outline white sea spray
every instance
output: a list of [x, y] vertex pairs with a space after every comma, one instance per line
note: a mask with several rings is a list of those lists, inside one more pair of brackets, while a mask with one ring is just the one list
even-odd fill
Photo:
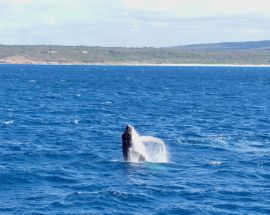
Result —
[[[133, 126], [132, 129], [132, 140], [133, 146], [134, 148], [130, 150], [134, 150], [145, 157], [146, 161], [149, 162], [164, 163], [168, 162], [168, 155], [165, 143], [161, 140], [158, 138], [151, 136], [140, 136]], [[138, 159], [138, 154], [132, 153], [130, 153], [130, 161], [133, 162], [138, 162], [139, 158]]]

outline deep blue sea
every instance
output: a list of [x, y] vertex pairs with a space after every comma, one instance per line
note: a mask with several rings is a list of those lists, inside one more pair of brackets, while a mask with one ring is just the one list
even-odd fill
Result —
[[[0, 214], [148, 214], [270, 214], [270, 68], [206, 67], [150, 67], [116, 66], [63, 66], [21, 65], [0, 65]], [[127, 124], [132, 124], [140, 134], [155, 136], [162, 139], [166, 144], [170, 157], [170, 163], [123, 163], [121, 143], [121, 136]]]

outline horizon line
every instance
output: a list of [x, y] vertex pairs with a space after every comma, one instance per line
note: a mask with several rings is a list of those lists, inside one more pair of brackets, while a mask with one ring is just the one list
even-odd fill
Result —
[[111, 46], [93, 45], [87, 45], [79, 44], [81, 45], [75, 44], [77, 45], [59, 44], [4, 44], [0, 43], [0, 46], [50, 46], [69, 47], [88, 47], [107, 48], [149, 48], [154, 48], [158, 49], [159, 48], [164, 48], [183, 47], [189, 46], [204, 45], [213, 45], [217, 44], [236, 43], [244, 43], [263, 42], [270, 42], [270, 39], [266, 39], [262, 40], [253, 40], [235, 41], [224, 41], [222, 42], [198, 43], [183, 44], [168, 46]]

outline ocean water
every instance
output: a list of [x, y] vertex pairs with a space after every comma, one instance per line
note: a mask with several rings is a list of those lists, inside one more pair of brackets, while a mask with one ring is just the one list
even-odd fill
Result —
[[[0, 65], [0, 214], [184, 214], [270, 214], [270, 68], [193, 67], [140, 67], [96, 66], [62, 66]], [[158, 137], [166, 143], [170, 158], [168, 163], [123, 163], [121, 147], [121, 136], [127, 124], [132, 124], [140, 134]]]

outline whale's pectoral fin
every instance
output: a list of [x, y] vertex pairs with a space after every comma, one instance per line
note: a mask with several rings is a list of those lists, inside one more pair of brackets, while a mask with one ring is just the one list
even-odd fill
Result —
[[161, 139], [150, 136], [140, 136], [140, 141], [145, 142], [149, 142], [161, 144], [165, 144], [164, 143]]
[[139, 154], [139, 162], [145, 162], [146, 160], [145, 156], [144, 156], [141, 154]]
[[138, 152], [134, 151], [132, 152], [134, 157], [137, 157], [139, 162], [145, 162], [146, 160], [145, 156]]

